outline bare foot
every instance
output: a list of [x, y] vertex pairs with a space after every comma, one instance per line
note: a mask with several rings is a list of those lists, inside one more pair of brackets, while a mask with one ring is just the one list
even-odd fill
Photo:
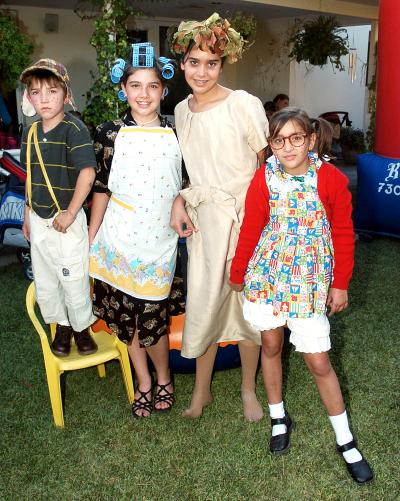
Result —
[[258, 421], [262, 419], [264, 415], [262, 407], [258, 400], [254, 391], [246, 390], [241, 390], [241, 395], [243, 406], [244, 415], [246, 420], [252, 422]]
[[183, 410], [182, 416], [194, 419], [200, 417], [203, 411], [203, 408], [209, 405], [213, 402], [213, 398], [211, 393], [202, 394], [198, 394], [194, 392], [192, 396], [190, 407], [184, 411]]

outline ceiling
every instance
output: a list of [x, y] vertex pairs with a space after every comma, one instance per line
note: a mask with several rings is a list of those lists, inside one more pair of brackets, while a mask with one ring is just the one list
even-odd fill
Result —
[[[260, 16], [266, 16], [270, 18], [287, 17], [294, 17], [306, 15], [312, 15], [314, 11], [262, 4], [261, 3], [242, 0], [130, 0], [130, 4], [134, 7], [142, 11], [144, 15], [151, 17], [162, 17], [194, 19], [203, 18], [216, 11], [224, 17], [228, 17], [234, 12], [238, 10]], [[87, 0], [5, 0], [2, 4], [21, 6], [42, 7], [52, 9], [58, 8], [63, 9], [74, 9], [78, 3], [82, 7], [80, 8], [89, 10], [93, 9], [91, 2]], [[345, 3], [356, 3], [366, 5], [378, 6], [378, 0], [345, 0]], [[349, 24], [357, 24], [358, 21], [362, 22], [362, 19], [348, 18]], [[347, 18], [341, 18], [343, 23]]]

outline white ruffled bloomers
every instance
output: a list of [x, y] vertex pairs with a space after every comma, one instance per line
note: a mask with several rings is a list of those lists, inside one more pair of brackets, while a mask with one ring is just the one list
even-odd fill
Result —
[[326, 315], [318, 315], [308, 318], [290, 318], [273, 315], [273, 307], [269, 304], [250, 302], [244, 298], [243, 307], [243, 313], [244, 317], [251, 325], [255, 329], [261, 331], [266, 331], [287, 325], [291, 332], [289, 341], [295, 346], [296, 351], [304, 353], [319, 353], [329, 351], [331, 347], [330, 338], [330, 326], [329, 321]]

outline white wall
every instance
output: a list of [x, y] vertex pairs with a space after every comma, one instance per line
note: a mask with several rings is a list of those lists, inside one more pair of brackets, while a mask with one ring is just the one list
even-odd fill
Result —
[[[257, 41], [237, 64], [224, 64], [222, 84], [234, 89], [243, 89], [257, 96], [264, 102], [283, 92], [289, 94], [291, 104], [300, 106], [314, 116], [326, 111], [335, 110], [349, 111], [354, 126], [365, 129], [364, 119], [365, 93], [365, 74], [361, 70], [361, 64], [358, 60], [358, 77], [355, 83], [351, 84], [347, 71], [334, 73], [329, 64], [322, 69], [314, 68], [308, 73], [304, 64], [289, 63], [287, 56], [289, 47], [285, 46], [286, 33], [293, 19], [258, 19]], [[92, 21], [82, 21], [72, 10], [9, 6], [17, 11], [28, 32], [35, 37], [35, 41], [38, 46], [32, 58], [32, 62], [43, 57], [53, 58], [65, 64], [68, 70], [76, 103], [79, 111], [85, 107], [86, 94], [93, 82], [91, 74], [97, 72], [95, 51], [90, 45], [89, 41], [94, 28]], [[359, 59], [366, 62], [369, 26], [348, 28], [350, 42], [354, 39]], [[138, 18], [135, 25], [139, 29], [148, 29], [150, 39], [158, 49], [158, 25], [177, 24], [175, 19], [151, 19]], [[44, 13], [59, 15], [59, 27], [57, 33], [45, 33], [44, 28]], [[347, 58], [343, 59], [347, 69]], [[20, 122], [24, 120], [21, 113]]]
[[305, 64], [292, 62], [290, 66], [290, 84], [289, 88], [290, 104], [303, 108], [313, 117], [327, 111], [348, 111], [354, 127], [366, 130], [368, 125], [365, 118], [366, 86], [366, 67], [362, 64], [367, 62], [369, 26], [360, 26], [356, 27], [347, 27], [350, 45], [353, 46], [353, 37], [358, 56], [357, 65], [357, 80], [352, 84], [348, 71], [348, 56], [343, 57], [342, 61], [346, 68], [346, 71], [333, 70], [330, 63], [322, 68], [312, 67], [308, 71]]
[[[90, 89], [92, 82], [91, 72], [96, 72], [96, 54], [89, 41], [94, 28], [92, 21], [82, 21], [72, 10], [9, 6], [18, 12], [19, 19], [25, 24], [28, 34], [33, 35], [37, 47], [32, 57], [32, 63], [41, 58], [52, 58], [64, 64], [67, 68], [71, 83], [72, 89], [78, 110], [82, 111], [86, 101], [86, 92]], [[48, 33], [44, 31], [44, 19], [45, 13], [55, 14], [59, 16], [58, 33]], [[21, 123], [24, 119], [22, 113], [19, 119]]]
[[[289, 19], [277, 19], [265, 20], [257, 17], [257, 33], [256, 42], [244, 55], [243, 59], [234, 65], [236, 73], [235, 78], [231, 78], [230, 82], [232, 87], [238, 89], [244, 89], [260, 98], [263, 103], [274, 98], [277, 93], [289, 93], [289, 81], [290, 65], [287, 56], [288, 52], [284, 42], [286, 32], [288, 28]], [[229, 65], [225, 65], [224, 70]]]

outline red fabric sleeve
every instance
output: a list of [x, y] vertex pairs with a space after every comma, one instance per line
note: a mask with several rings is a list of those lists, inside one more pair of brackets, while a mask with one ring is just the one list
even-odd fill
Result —
[[249, 261], [259, 240], [262, 231], [269, 219], [269, 192], [266, 185], [265, 174], [265, 165], [257, 170], [247, 192], [245, 204], [245, 213], [240, 232], [238, 243], [231, 267], [230, 276], [231, 283], [242, 284], [243, 282], [246, 269]]
[[331, 228], [331, 232], [334, 251], [335, 262], [331, 287], [340, 289], [347, 290], [351, 278], [354, 265], [354, 244], [355, 240], [352, 216], [352, 197], [348, 187], [348, 178], [333, 165], [324, 163], [318, 172], [318, 191], [320, 198], [324, 205]]

